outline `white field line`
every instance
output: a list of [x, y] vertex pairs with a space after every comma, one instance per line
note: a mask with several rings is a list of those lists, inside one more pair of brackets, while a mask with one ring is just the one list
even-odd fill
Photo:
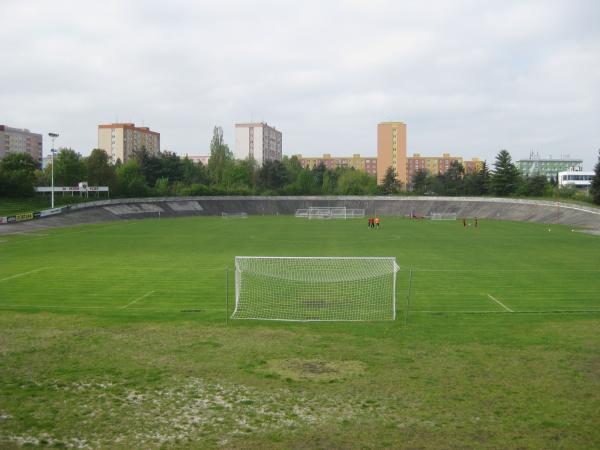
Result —
[[489, 310], [410, 310], [411, 315], [412, 313], [439, 314], [472, 314], [470, 313], [477, 314], [504, 314], [504, 312], [496, 310], [493, 311]]
[[[478, 272], [491, 272], [495, 273], [502, 272], [518, 272], [537, 273], [560, 272], [596, 272], [600, 271], [600, 269], [595, 268], [571, 269], [436, 269], [416, 268], [412, 268], [413, 272]], [[406, 267], [405, 270], [409, 270]]]
[[[17, 309], [21, 308], [34, 309], [62, 309], [66, 310], [73, 309], [91, 309], [115, 311], [124, 309], [123, 307], [103, 306], [73, 306], [51, 305], [0, 305], [0, 310], [5, 309]], [[163, 308], [128, 308], [131, 311], [137, 311], [152, 312], [156, 311], [165, 312], [174, 312], [179, 311], [182, 309], [197, 309], [193, 307]], [[202, 311], [225, 311], [225, 308], [196, 308]]]
[[489, 294], [487, 294], [488, 297], [495, 302], [501, 306], [507, 311], [510, 312], [514, 312], [513, 310], [509, 308], [501, 302]]
[[13, 279], [25, 276], [31, 274], [35, 273], [48, 269], [48, 267], [44, 267], [42, 268], [33, 270], [28, 272], [17, 274], [1, 279], [0, 278], [0, 282], [2, 282]]
[[132, 305], [138, 301], [143, 299], [149, 296], [155, 292], [153, 291], [149, 291], [151, 292], [148, 292], [142, 296], [137, 298], [131, 302], [126, 305], [121, 307], [121, 309], [125, 309]]
[[[479, 314], [483, 315], [490, 314], [506, 314], [507, 312], [498, 310], [494, 311], [482, 310], [478, 311], [474, 310], [448, 310], [444, 311], [440, 310], [411, 310], [410, 314], [435, 314], [439, 315], [448, 314], [471, 314], [475, 315]], [[600, 313], [600, 309], [563, 309], [541, 310], [520, 310], [517, 312], [513, 312], [513, 314], [536, 314], [581, 313]]]

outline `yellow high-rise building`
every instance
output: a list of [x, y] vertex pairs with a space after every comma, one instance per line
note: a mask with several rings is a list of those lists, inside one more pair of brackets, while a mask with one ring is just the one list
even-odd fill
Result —
[[402, 188], [405, 189], [407, 182], [407, 129], [406, 124], [399, 122], [384, 122], [377, 125], [377, 174], [378, 184], [382, 184], [386, 172], [390, 166], [395, 170], [397, 179], [402, 183]]

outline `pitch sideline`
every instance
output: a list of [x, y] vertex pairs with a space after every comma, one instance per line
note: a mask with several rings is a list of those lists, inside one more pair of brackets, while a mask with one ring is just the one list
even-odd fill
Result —
[[134, 304], [138, 301], [143, 299], [153, 294], [156, 291], [150, 291], [140, 297], [137, 298], [131, 302], [126, 305], [121, 307], [121, 309], [125, 309]]
[[507, 311], [513, 313], [511, 312], [515, 312], [513, 310], [509, 308], [501, 302], [488, 293], [487, 296], [492, 300], [501, 306]]
[[42, 271], [48, 269], [48, 267], [44, 267], [42, 268], [33, 270], [28, 272], [17, 274], [1, 279], [0, 278], [0, 282], [2, 282], [17, 278], [24, 276]]

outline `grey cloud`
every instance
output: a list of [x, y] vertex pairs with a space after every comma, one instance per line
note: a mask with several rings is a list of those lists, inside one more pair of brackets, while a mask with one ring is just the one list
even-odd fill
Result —
[[600, 15], [597, 1], [569, 0], [484, 2], [471, 0], [418, 2], [414, 1], [245, 1], [198, 2], [190, 1], [24, 1], [6, 0], [0, 20], [0, 62], [0, 122], [41, 132], [60, 131], [60, 142], [86, 154], [96, 145], [98, 123], [129, 119], [161, 131], [163, 148], [191, 154], [207, 153], [213, 125], [223, 125], [226, 140], [233, 146], [233, 124], [239, 120], [266, 120], [284, 132], [284, 153], [375, 154], [375, 126], [381, 120], [402, 120], [409, 125], [409, 151], [430, 154], [449, 152], [492, 160], [500, 147], [509, 149], [514, 158], [526, 157], [532, 148], [544, 155], [566, 153], [583, 158], [590, 169], [600, 146], [600, 94], [600, 34], [593, 18]]

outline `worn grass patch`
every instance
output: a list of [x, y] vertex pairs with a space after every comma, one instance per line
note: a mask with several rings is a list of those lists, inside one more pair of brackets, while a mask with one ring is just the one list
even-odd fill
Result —
[[367, 367], [365, 363], [358, 361], [331, 361], [317, 360], [295, 359], [277, 359], [267, 361], [266, 365], [259, 370], [263, 372], [277, 375], [285, 379], [289, 379], [297, 381], [315, 381], [330, 382], [344, 379], [364, 374]]

